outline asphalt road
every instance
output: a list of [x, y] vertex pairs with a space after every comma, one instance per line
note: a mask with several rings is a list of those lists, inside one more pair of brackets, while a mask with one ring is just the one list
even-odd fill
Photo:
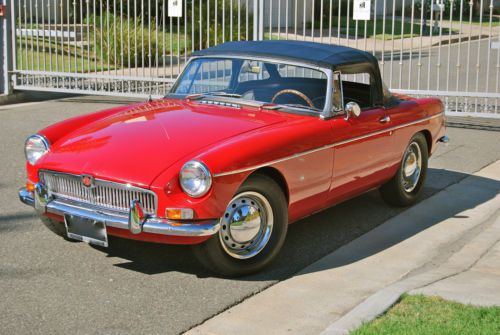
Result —
[[[291, 226], [284, 248], [275, 263], [265, 271], [254, 276], [230, 280], [218, 278], [204, 270], [193, 258], [189, 247], [157, 245], [111, 238], [109, 249], [91, 247], [83, 243], [69, 243], [48, 231], [34, 215], [33, 210], [18, 202], [17, 190], [25, 181], [23, 149], [24, 139], [37, 130], [56, 121], [72, 116], [113, 106], [115, 103], [105, 99], [74, 98], [19, 106], [0, 106], [0, 237], [0, 334], [84, 334], [95, 333], [118, 334], [177, 334], [197, 325], [206, 319], [277, 282], [290, 277], [306, 266], [380, 224], [401, 211], [384, 205], [376, 192], [371, 192], [303, 220]], [[440, 149], [432, 160], [425, 191], [425, 198], [500, 158], [498, 147], [500, 132], [451, 127], [448, 132], [453, 141], [449, 147]]]

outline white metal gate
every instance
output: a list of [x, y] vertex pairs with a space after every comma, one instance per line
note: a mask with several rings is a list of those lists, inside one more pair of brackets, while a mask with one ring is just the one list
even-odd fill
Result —
[[441, 96], [450, 114], [499, 117], [500, 21], [498, 0], [231, 0], [14, 0], [10, 2], [13, 55], [12, 80], [16, 89], [112, 95], [141, 96], [162, 96], [180, 71], [193, 50], [232, 40], [263, 39], [287, 39], [346, 45], [371, 52], [378, 57], [384, 81], [393, 91], [420, 96]]

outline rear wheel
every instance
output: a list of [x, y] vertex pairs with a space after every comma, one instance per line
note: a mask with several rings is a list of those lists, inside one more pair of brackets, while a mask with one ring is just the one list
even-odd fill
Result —
[[399, 169], [394, 177], [380, 188], [380, 192], [384, 201], [391, 205], [398, 206], [408, 206], [415, 203], [422, 190], [426, 176], [428, 164], [428, 148], [426, 139], [422, 133], [418, 133], [412, 137], [406, 149]]
[[194, 247], [197, 258], [209, 269], [225, 276], [239, 276], [257, 272], [266, 266], [276, 257], [284, 242], [288, 225], [288, 216], [286, 199], [279, 185], [271, 178], [261, 175], [256, 175], [249, 178], [229, 203], [221, 220], [221, 227], [219, 233], [204, 243]]

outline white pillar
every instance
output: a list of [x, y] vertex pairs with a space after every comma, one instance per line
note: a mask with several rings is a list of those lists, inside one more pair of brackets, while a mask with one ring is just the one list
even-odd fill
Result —
[[8, 94], [12, 93], [12, 84], [10, 79], [11, 71], [13, 70], [12, 55], [11, 30], [11, 22], [10, 20], [12, 7], [11, 9], [10, 6], [13, 6], [13, 1], [4, 0], [0, 0], [0, 4], [6, 6], [4, 16], [0, 18], [1, 31], [0, 35], [0, 43], [1, 47], [0, 56], [0, 60], [1, 66], [0, 93], [4, 94]]

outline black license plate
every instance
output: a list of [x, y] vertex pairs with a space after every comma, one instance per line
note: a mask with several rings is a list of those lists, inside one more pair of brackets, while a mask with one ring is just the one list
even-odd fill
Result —
[[68, 238], [81, 241], [92, 244], [104, 247], [108, 247], [108, 243], [106, 227], [104, 223], [89, 219], [71, 215], [65, 215], [65, 224]]

